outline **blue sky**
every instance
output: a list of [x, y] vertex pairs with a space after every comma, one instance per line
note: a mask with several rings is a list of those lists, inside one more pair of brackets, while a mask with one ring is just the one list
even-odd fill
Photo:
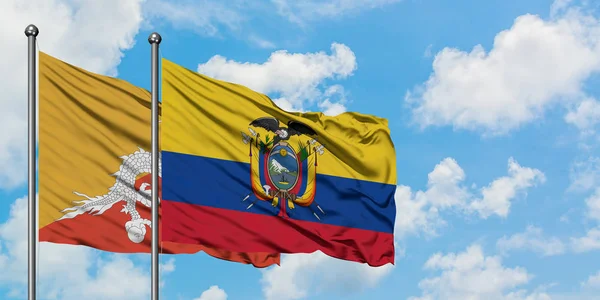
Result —
[[[84, 3], [63, 0], [27, 2], [29, 6], [15, 5], [21, 1], [11, 0], [0, 3], [2, 39], [14, 47], [0, 50], [4, 59], [0, 83], [3, 92], [0, 125], [5, 129], [0, 137], [0, 271], [0, 298], [23, 298], [26, 280], [25, 202], [16, 199], [26, 196], [26, 100], [25, 26], [32, 22], [40, 28], [39, 46], [42, 51], [92, 71], [115, 76], [149, 89], [150, 75], [148, 35], [155, 30], [162, 35], [161, 56], [207, 75], [243, 84], [269, 95], [284, 109], [336, 113], [347, 110], [387, 117], [396, 149], [398, 174], [396, 236], [398, 258], [395, 267], [372, 268], [315, 254], [283, 256], [282, 266], [263, 270], [213, 259], [204, 254], [163, 257], [162, 299], [280, 299], [591, 299], [600, 294], [600, 180], [599, 125], [600, 11], [593, 1], [521, 1], [361, 0], [289, 1], [221, 1], [106, 0]], [[42, 244], [40, 255], [40, 299], [149, 299], [149, 257], [141, 255], [114, 255], [79, 247]]]

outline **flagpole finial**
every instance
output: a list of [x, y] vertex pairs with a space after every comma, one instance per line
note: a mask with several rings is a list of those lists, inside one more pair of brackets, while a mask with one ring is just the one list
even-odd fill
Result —
[[150, 35], [148, 39], [148, 40], [150, 44], [160, 44], [162, 40], [161, 35], [155, 32], [151, 34]]
[[[27, 26], [24, 32], [27, 37], [32, 36], [37, 37], [38, 33], [39, 35], [39, 30], [35, 25], [31, 24]], [[159, 37], [160, 39], [160, 36]]]

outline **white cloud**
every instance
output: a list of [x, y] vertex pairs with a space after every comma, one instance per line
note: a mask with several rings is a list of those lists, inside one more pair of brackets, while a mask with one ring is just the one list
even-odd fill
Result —
[[482, 198], [475, 201], [470, 204], [470, 209], [478, 212], [482, 218], [486, 218], [493, 214], [503, 217], [507, 217], [511, 204], [510, 200], [514, 198], [518, 192], [524, 192], [529, 188], [545, 181], [545, 176], [540, 170], [520, 166], [512, 157], [508, 162], [508, 175], [494, 180], [489, 186], [482, 188]]
[[[585, 236], [571, 238], [571, 246], [574, 251], [579, 253], [584, 252], [600, 250], [600, 227], [596, 227], [588, 230]], [[600, 225], [600, 187], [597, 187], [594, 192], [585, 199], [586, 208], [585, 215], [588, 219], [595, 221]]]
[[599, 222], [600, 224], [600, 187], [598, 187], [593, 194], [588, 197], [585, 201], [587, 209], [586, 215], [589, 218]]
[[[314, 105], [317, 99], [323, 107], [333, 113], [343, 111], [343, 93], [343, 89], [336, 85], [327, 87], [324, 81], [343, 79], [352, 75], [357, 66], [355, 56], [351, 49], [343, 44], [332, 43], [330, 56], [323, 52], [300, 54], [302, 53], [291, 53], [282, 50], [273, 52], [265, 63], [242, 63], [227, 59], [219, 55], [214, 56], [205, 63], [198, 66], [198, 72], [219, 79], [244, 85], [256, 91], [266, 94], [279, 96], [279, 98], [274, 100], [281, 108], [288, 110], [304, 110], [306, 106]], [[342, 100], [332, 102], [332, 97], [341, 95]]]
[[[445, 48], [436, 55], [433, 64], [433, 72], [427, 82], [407, 94], [406, 99], [412, 107], [414, 121], [422, 127], [452, 125], [457, 129], [480, 131], [485, 135], [504, 134], [536, 119], [543, 117], [545, 111], [554, 105], [570, 104], [585, 98], [582, 88], [584, 82], [594, 73], [600, 71], [600, 23], [596, 18], [584, 14], [582, 10], [567, 8], [559, 2], [554, 8], [555, 14], [551, 19], [545, 20], [537, 16], [527, 14], [518, 17], [511, 28], [498, 33], [494, 40], [493, 48], [487, 53], [481, 45], [475, 46], [470, 53], [453, 48]], [[567, 118], [578, 124], [588, 124], [581, 120], [590, 117], [585, 113], [581, 113], [587, 117], [574, 116]]]
[[599, 270], [596, 274], [592, 275], [589, 276], [587, 280], [581, 283], [582, 287], [592, 289], [600, 289], [600, 272]]
[[159, 269], [161, 273], [166, 274], [171, 273], [175, 271], [175, 259], [173, 258], [168, 258], [170, 259], [165, 262], [160, 264]]
[[323, 99], [318, 105], [319, 109], [326, 115], [330, 116], [334, 116], [345, 112], [346, 110], [345, 104], [347, 103], [346, 94], [343, 86], [339, 85], [334, 85], [326, 89], [323, 95]]
[[568, 113], [565, 117], [566, 122], [574, 125], [580, 129], [584, 134], [589, 135], [593, 134], [595, 126], [600, 123], [600, 102], [592, 98], [588, 98], [578, 104], [576, 108]]
[[571, 245], [574, 251], [578, 253], [592, 251], [596, 250], [600, 250], [600, 228], [595, 228], [588, 230], [585, 236], [576, 238], [571, 238]]
[[[519, 290], [519, 291], [508, 293], [504, 299], [505, 300], [548, 300], [555, 299], [553, 295], [552, 296], [547, 293], [543, 291], [535, 291], [531, 293], [529, 293], [525, 290]], [[574, 299], [582, 300], [584, 300], [580, 298], [576, 298]]]
[[[571, 246], [574, 252], [580, 253], [585, 252], [600, 250], [600, 227], [596, 227], [588, 230], [585, 236], [571, 238]], [[597, 222], [597, 224], [600, 224], [600, 187], [597, 187], [594, 192], [585, 199], [586, 208], [585, 215], [587, 218]]]
[[323, 114], [330, 116], [335, 116], [345, 112], [346, 108], [343, 104], [339, 103], [332, 103], [329, 99], [325, 99], [324, 101], [318, 104], [318, 106], [323, 112]]
[[504, 236], [498, 240], [496, 245], [500, 252], [506, 252], [514, 250], [525, 249], [530, 250], [545, 256], [550, 256], [562, 254], [565, 252], [566, 248], [563, 242], [559, 239], [555, 237], [544, 237], [542, 229], [534, 226], [528, 226], [525, 232], [515, 234], [509, 237]]
[[600, 157], [589, 157], [587, 160], [575, 162], [571, 167], [570, 173], [570, 177], [571, 183], [569, 187], [569, 191], [576, 191], [583, 192], [591, 190], [600, 185]]
[[303, 299], [311, 295], [326, 291], [333, 292], [346, 295], [376, 286], [377, 283], [394, 269], [393, 265], [389, 264], [379, 267], [373, 267], [363, 264], [335, 259], [318, 251], [311, 254], [298, 254], [282, 256], [281, 266], [276, 266], [262, 271], [263, 275], [261, 281], [263, 285], [263, 293], [266, 300], [286, 300]]
[[147, 17], [157, 21], [166, 20], [176, 28], [181, 29], [187, 29], [203, 35], [212, 36], [219, 35], [220, 31], [218, 27], [222, 26], [229, 30], [237, 30], [241, 27], [245, 20], [242, 13], [239, 9], [240, 2], [229, 0], [226, 5], [225, 2], [208, 0], [192, 1], [190, 0], [180, 1], [149, 0], [144, 6], [144, 12]]
[[410, 187], [401, 185], [397, 187], [395, 196], [396, 204], [396, 227], [395, 234], [400, 238], [409, 234], [421, 231], [428, 236], [433, 236], [437, 234], [436, 229], [446, 224], [444, 220], [439, 217], [439, 211], [446, 209], [464, 207], [470, 197], [470, 194], [467, 188], [461, 184], [465, 177], [465, 173], [455, 160], [451, 158], [444, 158], [428, 175], [427, 191], [418, 191], [413, 194]]
[[419, 191], [414, 197], [409, 186], [398, 186], [395, 193], [396, 211], [397, 216], [395, 226], [396, 228], [395, 233], [399, 239], [409, 234], [422, 232], [427, 236], [433, 236], [437, 235], [437, 229], [447, 224], [443, 219], [439, 217], [439, 213], [437, 208], [430, 205], [426, 193]]
[[211, 287], [203, 292], [199, 298], [193, 299], [196, 300], [227, 300], [228, 297], [225, 291], [217, 286], [211, 286]]
[[432, 56], [433, 54], [432, 52], [433, 44], [431, 44], [427, 46], [424, 52], [423, 56], [426, 58], [428, 58]]
[[538, 293], [527, 295], [525, 291], [513, 291], [518, 287], [526, 284], [534, 277], [521, 267], [508, 268], [502, 265], [501, 257], [495, 256], [485, 256], [481, 247], [475, 244], [470, 246], [463, 252], [457, 254], [451, 253], [444, 255], [438, 253], [431, 256], [425, 264], [424, 269], [441, 272], [437, 276], [423, 279], [419, 282], [419, 286], [423, 293], [421, 297], [414, 297], [409, 299], [445, 299], [450, 300], [459, 299], [549, 299], [547, 295]]
[[[57, 287], [63, 286], [62, 291], [57, 293], [61, 299], [147, 299], [149, 296], [150, 282], [148, 269], [135, 266], [133, 262], [122, 255], [114, 255], [109, 261], [97, 260], [96, 265], [97, 271], [75, 281], [65, 282], [63, 278], [54, 278], [56, 279], [52, 286]], [[58, 254], [56, 255], [64, 255], [64, 253]]]
[[555, 0], [552, 4], [550, 8], [550, 15], [554, 17], [568, 9], [572, 1], [573, 0]]
[[[114, 254], [102, 257], [101, 252], [88, 247], [45, 243], [39, 243], [39, 275], [38, 280], [39, 294], [41, 298], [80, 299], [147, 299], [150, 295], [150, 277], [149, 266], [142, 267], [134, 264], [129, 255], [119, 254]], [[5, 223], [0, 224], [0, 270], [0, 284], [8, 287], [15, 293], [23, 295], [27, 279], [27, 198], [19, 198], [11, 207], [9, 218]], [[173, 271], [175, 267], [173, 259], [160, 266], [162, 277]]]
[[[39, 50], [91, 71], [111, 75], [116, 75], [116, 67], [120, 62], [123, 55], [123, 51], [132, 47], [142, 19], [141, 4], [143, 0], [112, 0], [90, 1], [46, 0], [21, 1], [17, 0], [2, 0], [0, 4], [0, 10], [3, 16], [0, 20], [0, 38], [8, 47], [3, 47], [0, 53], [2, 60], [2, 69], [12, 71], [0, 73], [0, 88], [3, 92], [0, 102], [1, 109], [0, 126], [4, 132], [0, 137], [0, 188], [9, 188], [24, 183], [26, 171], [27, 123], [27, 75], [27, 39], [24, 34], [25, 27], [32, 22], [41, 30], [38, 39]], [[107, 16], [111, 16], [110, 22], [106, 22]]]
[[250, 42], [259, 47], [259, 48], [268, 49], [276, 48], [276, 46], [274, 43], [274, 42], [267, 40], [256, 35], [250, 35], [248, 38]]
[[433, 236], [437, 234], [436, 230], [446, 224], [440, 216], [440, 212], [446, 210], [455, 210], [467, 213], [476, 213], [482, 218], [486, 218], [492, 215], [497, 215], [501, 217], [506, 217], [510, 210], [511, 203], [517, 196], [519, 192], [523, 193], [527, 189], [544, 180], [544, 174], [536, 169], [522, 167], [511, 157], [508, 161], [508, 176], [497, 178], [487, 186], [478, 191], [479, 197], [470, 189], [464, 183], [466, 176], [464, 171], [453, 158], [444, 158], [428, 176], [427, 190], [413, 193], [409, 186], [399, 186], [396, 191], [397, 218], [396, 223], [396, 235], [401, 236], [421, 232], [428, 236]]
[[271, 0], [275, 5], [278, 11], [278, 13], [286, 17], [291, 21], [300, 25], [305, 25], [306, 21], [314, 20], [318, 18], [325, 18], [338, 17], [344, 14], [353, 13], [362, 10], [372, 9], [399, 2], [401, 0], [310, 0], [306, 1], [284, 0]]

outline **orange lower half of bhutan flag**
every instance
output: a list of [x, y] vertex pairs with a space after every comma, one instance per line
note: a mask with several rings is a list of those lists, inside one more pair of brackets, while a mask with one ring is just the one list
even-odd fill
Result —
[[[73, 66], [40, 52], [39, 60], [39, 241], [86, 246], [117, 253], [150, 253], [151, 231], [155, 228], [151, 222], [151, 183], [150, 122], [150, 94], [146, 90], [136, 87], [125, 81], [91, 73]], [[216, 258], [263, 267], [279, 263], [280, 257], [277, 253], [254, 253], [226, 251], [201, 245], [188, 245], [162, 241], [159, 245], [161, 253], [170, 254], [205, 252]]]

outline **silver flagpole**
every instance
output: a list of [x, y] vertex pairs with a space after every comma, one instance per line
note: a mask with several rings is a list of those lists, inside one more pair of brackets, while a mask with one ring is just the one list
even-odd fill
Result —
[[37, 231], [36, 202], [36, 140], [37, 142], [36, 131], [37, 126], [36, 117], [36, 79], [36, 40], [39, 30], [35, 25], [31, 24], [25, 28], [25, 34], [28, 39], [28, 300], [36, 300], [36, 265], [37, 259], [36, 255]]
[[151, 300], [159, 300], [159, 220], [158, 178], [159, 168], [158, 129], [158, 76], [159, 54], [159, 45], [162, 39], [158, 33], [153, 33], [149, 36], [148, 40], [151, 45], [151, 91], [152, 95], [151, 106], [151, 122], [152, 126], [151, 133], [152, 141], [151, 139], [152, 171], [151, 184], [152, 188], [151, 192], [152, 204], [151, 208], [152, 216], [151, 267], [151, 276], [152, 280], [151, 287]]

